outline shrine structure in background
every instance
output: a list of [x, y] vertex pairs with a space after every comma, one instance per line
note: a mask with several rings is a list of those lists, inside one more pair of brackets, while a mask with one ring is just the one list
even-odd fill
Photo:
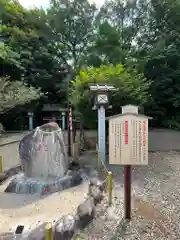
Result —
[[65, 130], [67, 127], [66, 121], [67, 123], [66, 117], [68, 109], [67, 108], [63, 108], [58, 104], [46, 104], [44, 105], [43, 106], [42, 111], [44, 112], [43, 116], [44, 114], [43, 121], [46, 123], [51, 122], [53, 121], [58, 123], [62, 130]]

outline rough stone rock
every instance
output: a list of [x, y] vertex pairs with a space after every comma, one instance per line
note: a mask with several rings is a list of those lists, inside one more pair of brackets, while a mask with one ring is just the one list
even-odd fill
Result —
[[21, 166], [19, 166], [11, 168], [4, 172], [0, 173], [0, 184], [6, 180], [8, 178], [13, 176], [21, 171]]
[[67, 216], [63, 216], [56, 224], [55, 227], [54, 236], [54, 240], [71, 240], [73, 236], [77, 229], [77, 223], [78, 225], [77, 219], [76, 217], [69, 215], [65, 215]]
[[102, 181], [97, 178], [98, 177], [94, 177], [90, 179], [90, 182], [91, 184], [96, 186], [99, 187], [100, 190], [103, 191], [105, 190], [106, 184], [106, 180]]
[[79, 173], [77, 172], [72, 172], [72, 175], [71, 186], [74, 187], [80, 184], [81, 184], [82, 180], [83, 180]]
[[21, 171], [21, 166], [17, 166], [12, 168], [11, 168], [6, 171], [2, 173], [0, 173], [0, 184], [10, 177], [14, 176], [15, 175]]
[[100, 187], [94, 186], [90, 186], [90, 194], [89, 192], [90, 196], [92, 196], [94, 199], [94, 203], [95, 205], [99, 203], [100, 203], [103, 198], [103, 192], [98, 188]]
[[94, 218], [95, 208], [94, 200], [92, 196], [90, 196], [90, 197], [86, 199], [83, 203], [78, 206], [77, 213], [77, 218], [79, 219], [78, 223], [78, 227], [81, 229], [87, 226], [90, 221]]
[[12, 176], [17, 174], [22, 171], [22, 169], [20, 165], [19, 166], [13, 167], [9, 169], [5, 172], [7, 178], [9, 177], [13, 177]]
[[36, 228], [27, 235], [21, 238], [23, 239], [20, 240], [44, 240], [45, 238], [45, 226], [46, 224], [44, 223], [42, 224]]
[[22, 169], [27, 177], [35, 177], [39, 178], [44, 177], [44, 178], [49, 177], [63, 177], [66, 173], [68, 169], [68, 160], [67, 153], [62, 133], [60, 127], [55, 123], [48, 123], [36, 128], [26, 136], [21, 139], [19, 146], [19, 154], [20, 156]]
[[69, 170], [79, 170], [80, 168], [80, 164], [79, 163], [75, 161], [71, 161], [69, 165]]
[[[35, 180], [31, 178], [30, 179], [24, 176], [23, 174], [15, 175], [5, 190], [5, 192], [9, 192], [23, 194], [38, 194], [45, 195], [60, 191], [64, 190], [65, 189], [79, 185], [82, 181], [82, 179], [77, 172], [70, 172], [70, 173], [61, 178], [57, 178], [53, 179], [53, 181], [46, 182], [46, 180], [40, 179], [40, 181]], [[18, 191], [16, 191], [16, 190], [18, 186]]]
[[[22, 194], [48, 194], [63, 190], [67, 188], [76, 186], [80, 184], [83, 180], [80, 174], [80, 168], [78, 163], [74, 162], [70, 163], [70, 169], [68, 170], [69, 166], [69, 162], [67, 157], [67, 153], [62, 134], [61, 130], [56, 123], [48, 123], [37, 128], [27, 135], [22, 139], [19, 145], [19, 154], [21, 159], [22, 173], [15, 175], [5, 192], [10, 192]], [[8, 172], [7, 175], [10, 176], [20, 172], [17, 168]]]
[[14, 192], [14, 190], [16, 187], [15, 183], [12, 181], [11, 181], [7, 187], [4, 192], [8, 193], [13, 192]]
[[6, 181], [6, 177], [7, 178], [5, 173], [0, 173], [0, 183], [4, 181], [5, 179]]

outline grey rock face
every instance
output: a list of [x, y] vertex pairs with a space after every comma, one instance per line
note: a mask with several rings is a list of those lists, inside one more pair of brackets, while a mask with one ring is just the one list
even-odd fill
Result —
[[42, 224], [29, 233], [28, 236], [24, 236], [21, 240], [38, 240], [36, 239], [40, 240], [44, 240], [45, 238], [45, 226], [46, 224], [44, 223]]
[[22, 169], [24, 172], [25, 176], [30, 177], [37, 178], [42, 177], [40, 178], [55, 177], [63, 177], [66, 173], [68, 169], [68, 160], [65, 146], [62, 133], [60, 127], [55, 123], [48, 123], [37, 128], [23, 138], [20, 143], [19, 148], [19, 153], [21, 160]]
[[94, 204], [96, 205], [96, 204], [100, 203], [103, 198], [103, 192], [98, 188], [100, 187], [94, 186], [90, 186], [90, 194], [89, 192], [90, 196], [92, 196], [94, 200]]
[[104, 191], [106, 187], [106, 180], [102, 181], [101, 181], [96, 177], [94, 177], [90, 179], [90, 183], [95, 186], [100, 187], [98, 188], [102, 191]]
[[[21, 161], [21, 168], [24, 173], [18, 173], [11, 181], [5, 190], [5, 192], [10, 192], [24, 194], [48, 194], [62, 190], [72, 186], [75, 186], [81, 183], [82, 179], [78, 174], [77, 170], [68, 171], [69, 164], [65, 146], [62, 133], [60, 127], [55, 123], [48, 123], [37, 128], [23, 138], [20, 143], [19, 148], [19, 153]], [[11, 176], [10, 172], [9, 175], [7, 173], [6, 175]]]
[[4, 173], [0, 173], [0, 183], [6, 179], [6, 174]]
[[77, 220], [74, 216], [68, 215], [67, 216], [63, 216], [56, 224], [55, 226], [54, 237], [55, 240], [68, 240], [72, 239], [73, 236], [77, 228]]
[[77, 210], [77, 218], [79, 219], [78, 223], [78, 227], [81, 229], [87, 226], [90, 221], [94, 218], [95, 208], [94, 200], [93, 197], [89, 197], [86, 201], [79, 205], [78, 209]]

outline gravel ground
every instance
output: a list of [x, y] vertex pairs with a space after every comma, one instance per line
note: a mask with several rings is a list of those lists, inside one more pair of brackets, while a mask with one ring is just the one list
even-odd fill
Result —
[[[34, 195], [31, 196], [23, 194], [12, 194], [0, 193], [0, 233], [5, 232], [13, 231], [14, 232], [18, 225], [24, 224], [25, 228], [23, 232], [29, 231], [36, 227], [44, 222], [53, 222], [58, 220], [61, 216], [70, 214], [75, 215], [77, 210], [77, 207], [87, 198], [88, 194], [88, 183], [84, 181], [84, 183], [75, 187], [59, 192], [52, 194], [48, 196], [41, 197]], [[3, 190], [3, 186], [1, 186], [0, 190]]]
[[[128, 223], [122, 219], [123, 215], [123, 168], [119, 166], [107, 166], [108, 169], [113, 172], [114, 181], [113, 198], [113, 203], [111, 207], [108, 207], [106, 195], [102, 203], [97, 206], [96, 216], [92, 223], [78, 234], [86, 240], [114, 240], [118, 239], [137, 240], [157, 240], [170, 239], [168, 240], [180, 239], [180, 228], [179, 224], [180, 218], [180, 170], [180, 152], [170, 151], [168, 152], [153, 152], [149, 153], [149, 166], [138, 167], [132, 168], [132, 205], [133, 209], [132, 214], [132, 221]], [[97, 167], [97, 156], [93, 153], [89, 153], [84, 155], [81, 160], [95, 168]], [[105, 179], [106, 175], [101, 173], [101, 178]]]
[[[170, 239], [168, 240], [180, 239], [180, 228], [179, 224], [180, 218], [180, 162], [180, 153], [171, 151], [172, 152], [153, 152], [149, 153], [149, 166], [136, 167], [132, 169], [132, 219], [129, 223], [123, 220], [123, 168], [119, 166], [107, 166], [109, 170], [113, 172], [114, 179], [113, 202], [112, 206], [108, 207], [106, 196], [102, 203], [97, 208], [96, 217], [92, 223], [85, 229], [79, 233], [79, 236], [86, 240], [118, 240], [122, 239], [133, 240], [152, 240], [150, 239], [157, 240]], [[92, 152], [88, 158], [92, 161], [88, 164], [94, 164], [95, 168], [97, 166], [96, 159], [97, 159], [95, 154]], [[87, 157], [83, 157], [81, 160], [88, 163]]]

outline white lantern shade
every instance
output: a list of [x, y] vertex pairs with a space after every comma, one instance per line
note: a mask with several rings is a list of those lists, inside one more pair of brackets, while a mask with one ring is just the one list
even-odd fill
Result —
[[99, 94], [97, 97], [97, 103], [100, 104], [107, 104], [108, 102], [108, 98], [107, 94]]

